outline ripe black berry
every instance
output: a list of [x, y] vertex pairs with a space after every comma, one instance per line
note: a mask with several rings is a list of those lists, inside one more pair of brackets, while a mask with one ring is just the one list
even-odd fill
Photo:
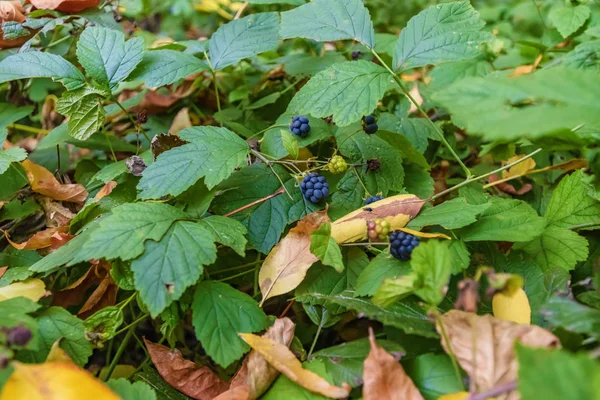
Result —
[[306, 176], [300, 184], [300, 188], [303, 195], [306, 199], [315, 204], [321, 201], [329, 195], [329, 188], [328, 184], [325, 179], [325, 177], [321, 176], [317, 173], [312, 173]]
[[375, 202], [383, 199], [385, 197], [381, 196], [369, 196], [365, 201], [365, 205], [368, 205]]
[[414, 248], [418, 246], [420, 242], [418, 237], [406, 233], [401, 231], [395, 231], [390, 234], [389, 238], [390, 246], [390, 251], [393, 256], [398, 259], [405, 261], [411, 259], [411, 254]]
[[8, 330], [7, 337], [7, 341], [9, 345], [14, 346], [24, 346], [31, 340], [32, 334], [30, 330], [23, 326], [20, 325], [15, 327]]
[[359, 51], [353, 51], [351, 54], [352, 60], [356, 61], [357, 60], [359, 59], [362, 53]]
[[378, 126], [376, 122], [376, 119], [374, 115], [368, 115], [363, 118], [363, 130], [368, 134], [373, 134], [377, 132], [378, 130]]
[[365, 125], [369, 125], [375, 123], [376, 123], [376, 117], [373, 115], [371, 114], [364, 117], [364, 119]]
[[302, 137], [306, 137], [310, 131], [310, 126], [309, 119], [305, 116], [294, 116], [290, 125], [290, 130], [294, 135]]

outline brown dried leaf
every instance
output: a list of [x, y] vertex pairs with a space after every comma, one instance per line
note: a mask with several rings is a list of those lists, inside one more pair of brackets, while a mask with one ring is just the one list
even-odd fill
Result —
[[42, 195], [39, 195], [35, 197], [37, 201], [43, 209], [46, 216], [46, 225], [49, 227], [55, 227], [59, 226], [70, 225], [71, 220], [77, 215], [60, 203]]
[[189, 113], [189, 108], [185, 107], [178, 112], [174, 118], [170, 128], [169, 133], [173, 135], [186, 128], [192, 127], [192, 124]]
[[21, 250], [25, 249], [29, 250], [33, 250], [45, 248], [52, 246], [52, 239], [55, 234], [60, 233], [64, 233], [68, 232], [69, 226], [60, 226], [62, 227], [49, 228], [39, 232], [35, 234], [25, 242], [21, 243], [16, 243], [10, 240], [8, 232], [4, 231], [7, 241], [15, 248]]
[[[24, 9], [20, 1], [0, 1], [0, 25], [5, 22], [15, 21], [21, 23], [26, 20]], [[7, 48], [18, 47], [30, 39], [31, 35], [29, 35], [10, 40], [3, 40], [3, 32], [0, 27], [0, 49]]]
[[[230, 388], [228, 392], [232, 392], [239, 393], [236, 389], [240, 387], [246, 387], [247, 399], [253, 400], [263, 395], [279, 374], [279, 371], [270, 365], [257, 351], [253, 350], [249, 354], [244, 361], [242, 366], [230, 382]], [[276, 320], [274, 324], [261, 337], [269, 339], [282, 344], [289, 348], [294, 336], [295, 324], [288, 318], [282, 318]], [[225, 398], [234, 399], [234, 393], [229, 397], [222, 397]]]
[[363, 386], [363, 396], [364, 400], [378, 400], [382, 399], [395, 400], [423, 400], [422, 396], [399, 362], [376, 343], [374, 334], [371, 328], [369, 328], [369, 337], [371, 348], [369, 355], [364, 361]]
[[30, 0], [30, 3], [34, 5], [36, 8], [46, 10], [55, 10], [67, 13], [76, 13], [84, 10], [89, 8], [96, 7], [100, 4], [100, 0]]
[[89, 194], [81, 184], [60, 184], [53, 174], [45, 168], [34, 163], [29, 160], [25, 160], [21, 164], [25, 170], [32, 190], [39, 193], [56, 200], [71, 202], [84, 202]]
[[250, 400], [249, 393], [249, 389], [247, 385], [243, 385], [232, 388], [216, 397], [212, 400]]
[[194, 362], [183, 359], [180, 352], [176, 349], [172, 350], [164, 346], [150, 342], [144, 338], [145, 343], [151, 358], [159, 373], [163, 379], [176, 389], [194, 399], [201, 400], [211, 400], [228, 389], [228, 383], [223, 381], [206, 366], [197, 366]]
[[[507, 384], [516, 380], [518, 366], [514, 346], [517, 341], [529, 347], [547, 347], [556, 348], [560, 346], [558, 338], [549, 332], [540, 327], [531, 325], [523, 325], [495, 318], [490, 315], [481, 316], [471, 313], [456, 310], [452, 310], [440, 317], [449, 341], [442, 340], [442, 344], [446, 352], [450, 354], [449, 344], [461, 367], [470, 375], [471, 387], [471, 392], [483, 392], [503, 384]], [[513, 400], [518, 399], [518, 393], [510, 393], [496, 397], [500, 400], [508, 399]], [[441, 329], [438, 321], [437, 330], [441, 335]]]
[[250, 346], [256, 351], [263, 356], [268, 363], [285, 375], [291, 380], [308, 390], [335, 399], [343, 399], [349, 396], [351, 388], [347, 383], [343, 383], [341, 387], [334, 386], [313, 372], [303, 368], [301, 363], [291, 351], [284, 345], [275, 341], [252, 334], [242, 333], [237, 334]]
[[296, 288], [303, 280], [308, 270], [319, 259], [310, 252], [310, 234], [322, 224], [329, 221], [326, 211], [319, 211], [310, 214], [300, 220], [296, 226], [289, 231], [288, 235], [273, 248], [265, 260], [259, 272], [259, 284], [263, 297], [261, 305], [269, 298], [286, 293]]
[[166, 151], [176, 147], [178, 147], [183, 145], [187, 143], [181, 139], [177, 135], [173, 135], [166, 133], [168, 134], [163, 134], [157, 135], [152, 139], [151, 146], [152, 153], [155, 159], [161, 154]]
[[[490, 185], [496, 186], [500, 190], [506, 193], [514, 195], [522, 195], [528, 192], [532, 189], [532, 185], [528, 183], [523, 185], [518, 191], [513, 185], [503, 180], [499, 180], [498, 176], [494, 174], [494, 175], [490, 176], [489, 179]], [[508, 180], [516, 178], [516, 176], [505, 178]]]
[[88, 290], [94, 286], [98, 285], [79, 312], [84, 315], [91, 314], [89, 310], [96, 310], [100, 308], [104, 305], [114, 305], [116, 298], [116, 288], [112, 289], [108, 291], [111, 285], [116, 286], [109, 273], [111, 268], [111, 264], [105, 261], [101, 261], [96, 264], [91, 266], [85, 274], [71, 285], [55, 293], [52, 305], [59, 306], [65, 308], [79, 304], [83, 301]]
[[99, 200], [106, 196], [108, 196], [117, 185], [117, 181], [110, 181], [107, 183], [96, 193], [95, 198]]

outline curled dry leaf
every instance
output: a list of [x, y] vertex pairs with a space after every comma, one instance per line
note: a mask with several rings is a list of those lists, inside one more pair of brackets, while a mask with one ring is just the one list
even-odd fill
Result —
[[407, 194], [389, 197], [378, 202], [372, 207], [362, 207], [333, 222], [332, 225], [331, 236], [335, 239], [337, 243], [345, 243], [354, 242], [367, 239], [367, 222], [376, 219], [384, 219], [389, 222], [392, 230], [396, 230], [402, 228], [413, 218], [418, 214], [425, 201], [420, 199], [414, 195]]
[[[14, 21], [22, 24], [26, 19], [23, 7], [20, 1], [0, 1], [0, 24]], [[0, 27], [0, 49], [7, 48], [18, 47], [27, 41], [31, 36], [29, 35], [9, 40], [3, 39], [4, 35], [2, 30]]]
[[15, 282], [0, 288], [0, 301], [2, 301], [17, 297], [25, 297], [37, 303], [37, 301], [46, 294], [45, 283], [41, 280], [36, 278], [32, 278], [21, 282]]
[[30, 238], [26, 241], [22, 243], [16, 243], [10, 240], [8, 232], [5, 231], [5, 236], [9, 243], [15, 248], [21, 250], [25, 249], [28, 250], [33, 250], [51, 247], [53, 244], [52, 240], [53, 240], [54, 235], [68, 232], [69, 226], [60, 226], [62, 227], [50, 228], [46, 229], [42, 231], [36, 233]]
[[[230, 384], [230, 390], [226, 393], [231, 392], [229, 397], [224, 396], [221, 400], [238, 398], [240, 391], [238, 388], [245, 387], [247, 395], [244, 399], [253, 400], [261, 396], [269, 387], [279, 375], [279, 371], [270, 365], [261, 354], [254, 350], [249, 353], [244, 361], [240, 369], [233, 378]], [[289, 318], [282, 318], [276, 320], [272, 326], [261, 337], [272, 340], [289, 348], [294, 337], [295, 325]]]
[[303, 368], [301, 363], [289, 349], [285, 345], [270, 339], [251, 334], [239, 333], [238, 335], [250, 346], [261, 355], [272, 366], [291, 380], [308, 390], [335, 399], [342, 399], [348, 397], [351, 387], [347, 383], [343, 383], [341, 387], [334, 386], [313, 372]]
[[415, 236], [432, 239], [433, 238], [437, 238], [451, 240], [451, 239], [452, 238], [447, 235], [440, 233], [428, 233], [417, 231], [407, 228], [400, 228], [396, 229], [412, 235]]
[[423, 397], [413, 382], [408, 376], [399, 362], [376, 343], [375, 337], [372, 329], [369, 327], [369, 338], [371, 349], [368, 356], [364, 361], [363, 384], [363, 396], [364, 400], [378, 400], [382, 399], [397, 400], [423, 400]]
[[100, 4], [100, 0], [30, 0], [30, 3], [39, 9], [48, 10], [55, 10], [67, 13], [77, 13], [89, 8], [96, 7]]
[[296, 288], [303, 280], [308, 270], [319, 259], [310, 252], [311, 239], [309, 235], [322, 224], [329, 221], [326, 211], [318, 211], [310, 214], [300, 220], [296, 226], [290, 230], [286, 237], [279, 242], [271, 251], [261, 267], [259, 274], [259, 285], [263, 297], [261, 305], [269, 298], [286, 293]]
[[46, 225], [49, 227], [53, 227], [69, 225], [71, 221], [75, 216], [76, 214], [64, 206], [59, 202], [53, 200], [47, 197], [41, 195], [37, 195], [36, 199], [38, 203], [42, 208], [46, 217]]
[[194, 362], [183, 359], [180, 352], [176, 349], [172, 350], [164, 346], [144, 340], [150, 356], [159, 373], [171, 386], [190, 397], [199, 400], [211, 400], [228, 389], [228, 383], [223, 381], [206, 366], [197, 366]]
[[52, 173], [43, 167], [34, 163], [29, 160], [26, 160], [21, 163], [26, 172], [28, 180], [33, 191], [44, 195], [52, 199], [57, 200], [71, 202], [84, 202], [89, 194], [81, 184], [64, 184], [59, 183]]
[[0, 394], [0, 400], [64, 399], [64, 400], [92, 398], [96, 400], [119, 400], [120, 398], [103, 383], [85, 370], [78, 367], [71, 362], [49, 362], [41, 364], [25, 364], [18, 362], [13, 362], [14, 371], [4, 386]]
[[[461, 366], [470, 377], [471, 385], [471, 392], [481, 392], [489, 390], [497, 386], [510, 383], [516, 380], [518, 366], [514, 346], [517, 341], [524, 345], [531, 347], [548, 347], [555, 348], [560, 346], [558, 338], [549, 332], [538, 326], [524, 325], [499, 319], [489, 315], [480, 316], [475, 314], [456, 310], [452, 310], [441, 316], [436, 325], [437, 331], [441, 334], [440, 322], [442, 323], [449, 342], [442, 340], [442, 345], [446, 352], [450, 354], [449, 346]], [[518, 394], [513, 392], [497, 397], [498, 400], [518, 400]]]

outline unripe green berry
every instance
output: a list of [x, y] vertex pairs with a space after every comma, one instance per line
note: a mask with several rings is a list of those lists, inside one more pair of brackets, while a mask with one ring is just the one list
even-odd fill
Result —
[[331, 173], [336, 174], [345, 172], [347, 169], [347, 164], [343, 157], [336, 155], [331, 158], [328, 163], [327, 168]]

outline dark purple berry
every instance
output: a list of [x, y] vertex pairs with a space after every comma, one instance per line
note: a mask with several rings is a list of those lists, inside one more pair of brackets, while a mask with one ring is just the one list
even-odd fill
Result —
[[378, 130], [378, 126], [376, 123], [372, 123], [367, 125], [363, 128], [366, 133], [370, 135], [376, 133]]
[[294, 135], [299, 136], [303, 138], [307, 136], [310, 131], [310, 127], [309, 120], [306, 116], [293, 116], [292, 121], [290, 125], [290, 130]]
[[400, 231], [395, 231], [390, 234], [389, 238], [390, 246], [390, 253], [396, 258], [405, 261], [409, 260], [414, 249], [416, 247], [419, 245], [419, 238], [413, 235]]
[[381, 196], [369, 196], [365, 201], [365, 205], [369, 205], [370, 204], [378, 201], [383, 199], [385, 197]]
[[300, 184], [300, 188], [304, 198], [315, 204], [320, 202], [324, 198], [328, 197], [329, 191], [329, 187], [324, 177], [316, 173], [311, 173], [303, 178], [303, 180]]
[[364, 117], [364, 119], [365, 125], [369, 125], [375, 123], [376, 123], [376, 117], [373, 115], [371, 114]]
[[7, 341], [10, 346], [24, 346], [31, 340], [32, 334], [30, 330], [20, 324], [19, 326], [9, 329], [7, 336]]

